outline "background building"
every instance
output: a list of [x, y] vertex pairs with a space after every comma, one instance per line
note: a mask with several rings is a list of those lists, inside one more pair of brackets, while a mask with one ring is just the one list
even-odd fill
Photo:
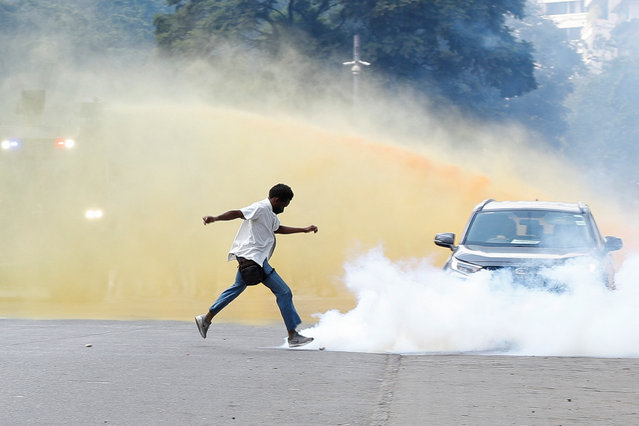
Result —
[[558, 28], [563, 30], [567, 39], [577, 44], [586, 62], [595, 68], [599, 67], [601, 63], [616, 56], [617, 52], [604, 42], [609, 40], [611, 31], [617, 24], [634, 19], [639, 19], [639, 0], [533, 0], [538, 4], [544, 16], [554, 21]]

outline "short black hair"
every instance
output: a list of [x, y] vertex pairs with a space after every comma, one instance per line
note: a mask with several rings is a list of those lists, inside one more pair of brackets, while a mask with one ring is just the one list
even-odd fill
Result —
[[294, 195], [292, 189], [287, 185], [280, 183], [271, 188], [269, 192], [269, 198], [277, 198], [281, 200], [292, 200]]

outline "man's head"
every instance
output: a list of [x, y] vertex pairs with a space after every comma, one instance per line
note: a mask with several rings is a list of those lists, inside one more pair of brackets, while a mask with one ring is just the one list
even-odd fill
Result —
[[280, 183], [274, 186], [270, 189], [268, 197], [271, 203], [274, 213], [277, 214], [284, 212], [284, 208], [288, 206], [294, 195], [292, 190], [289, 186]]

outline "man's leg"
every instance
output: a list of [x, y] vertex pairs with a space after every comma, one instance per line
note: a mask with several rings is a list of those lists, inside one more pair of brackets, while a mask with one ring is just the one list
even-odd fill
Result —
[[206, 320], [210, 323], [213, 317], [218, 313], [238, 296], [244, 291], [247, 287], [242, 278], [238, 270], [236, 276], [235, 281], [233, 285], [222, 292], [218, 297], [214, 303], [210, 308], [206, 316]]
[[242, 279], [240, 273], [238, 271], [233, 285], [221, 293], [209, 310], [206, 315], [200, 315], [195, 317], [195, 321], [199, 331], [203, 338], [205, 338], [210, 324], [214, 316], [238, 296], [246, 289], [246, 285]]
[[277, 304], [279, 308], [287, 329], [289, 332], [294, 331], [301, 322], [301, 320], [294, 306], [292, 298], [292, 291], [275, 270], [266, 261], [264, 264], [264, 269], [266, 277], [263, 283], [266, 286], [271, 290], [276, 297]]
[[292, 298], [292, 291], [275, 270], [265, 260], [264, 267], [266, 277], [263, 284], [269, 288], [276, 297], [276, 300], [288, 332], [288, 341], [290, 346], [299, 346], [311, 342], [314, 338], [305, 337], [296, 332], [296, 327], [302, 322], [294, 306]]

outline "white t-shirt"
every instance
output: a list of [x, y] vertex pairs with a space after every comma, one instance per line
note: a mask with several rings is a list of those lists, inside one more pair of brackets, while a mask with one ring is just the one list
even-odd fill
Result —
[[271, 203], [268, 199], [256, 202], [247, 207], [240, 209], [245, 219], [242, 223], [236, 235], [228, 255], [228, 261], [233, 260], [237, 257], [241, 257], [252, 260], [261, 265], [272, 256], [275, 247], [276, 241], [274, 232], [280, 227], [280, 222], [277, 216], [273, 211]]

